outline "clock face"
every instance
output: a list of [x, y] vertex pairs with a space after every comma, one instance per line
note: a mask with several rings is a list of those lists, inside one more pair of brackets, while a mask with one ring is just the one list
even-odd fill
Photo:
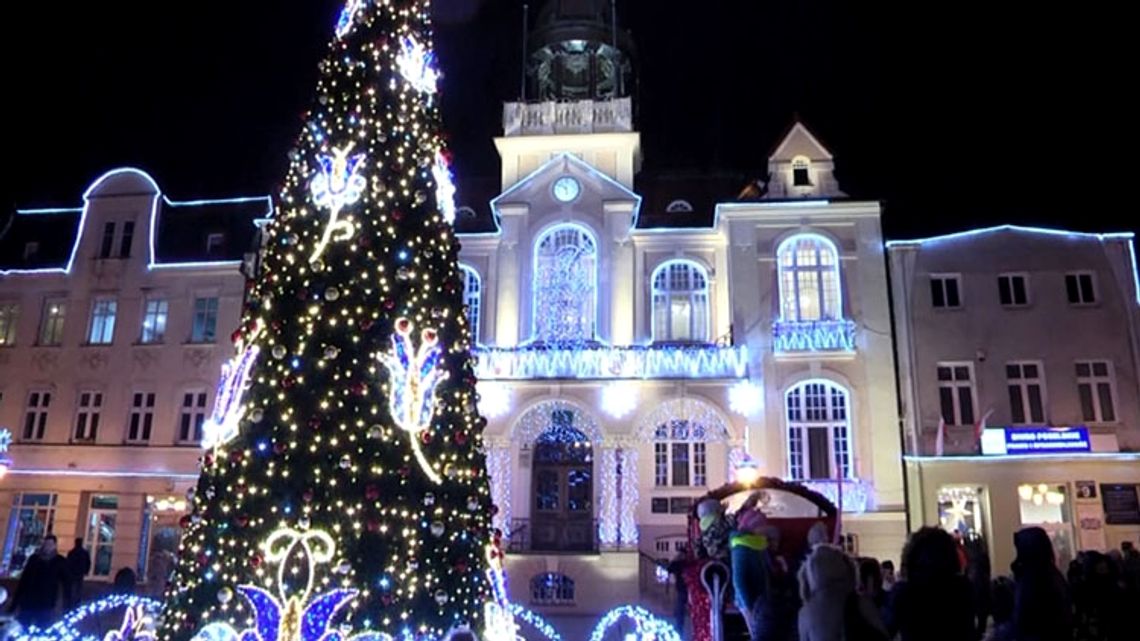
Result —
[[580, 192], [580, 184], [575, 178], [568, 176], [563, 176], [555, 181], [552, 187], [553, 194], [556, 199], [562, 202], [570, 202], [577, 198]]

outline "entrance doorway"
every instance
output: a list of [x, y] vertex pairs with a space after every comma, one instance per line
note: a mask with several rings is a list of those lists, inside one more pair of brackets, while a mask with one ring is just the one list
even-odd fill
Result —
[[595, 548], [596, 530], [594, 518], [593, 457], [592, 444], [583, 432], [573, 426], [573, 412], [566, 410], [552, 411], [550, 426], [535, 440], [532, 483], [533, 493], [530, 541], [532, 551], [561, 552], [578, 552], [591, 551]]

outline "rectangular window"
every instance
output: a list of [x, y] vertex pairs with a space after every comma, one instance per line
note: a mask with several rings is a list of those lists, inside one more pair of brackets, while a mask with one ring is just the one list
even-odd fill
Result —
[[206, 415], [206, 403], [207, 395], [205, 391], [199, 390], [191, 390], [184, 392], [180, 409], [178, 440], [182, 443], [197, 444], [201, 442], [203, 436], [202, 431]]
[[668, 486], [668, 446], [666, 443], [658, 442], [654, 444], [655, 466], [655, 486]]
[[194, 313], [191, 339], [191, 343], [211, 343], [215, 340], [218, 306], [218, 299], [214, 297], [195, 298], [194, 305]]
[[103, 235], [100, 249], [99, 258], [103, 259], [110, 258], [112, 253], [115, 235], [115, 222], [107, 222], [104, 226]]
[[117, 495], [92, 495], [89, 505], [87, 523], [86, 546], [91, 556], [91, 576], [102, 577], [110, 576], [112, 571], [113, 551], [117, 529]]
[[29, 241], [24, 244], [23, 259], [27, 261], [35, 257], [39, 251], [39, 243], [36, 241]]
[[88, 344], [111, 344], [113, 340], [114, 329], [117, 309], [117, 301], [112, 298], [97, 298], [94, 302], [92, 308], [88, 334]]
[[96, 440], [98, 427], [100, 422], [103, 398], [102, 392], [94, 391], [81, 391], [79, 396], [74, 435], [74, 441], [83, 442], [92, 442]]
[[160, 343], [164, 340], [168, 314], [168, 302], [164, 299], [148, 299], [145, 304], [140, 341], [144, 343]]
[[671, 497], [669, 500], [669, 512], [672, 514], [687, 514], [692, 509], [693, 497]]
[[44, 439], [48, 412], [52, 398], [52, 392], [42, 390], [29, 392], [25, 413], [23, 434], [22, 438], [26, 441], [39, 441]]
[[3, 553], [2, 573], [9, 576], [20, 572], [28, 559], [36, 552], [46, 535], [53, 533], [57, 495], [45, 493], [21, 493], [14, 495]]
[[1083, 421], [1097, 423], [1111, 423], [1117, 420], [1115, 413], [1114, 373], [1111, 361], [1078, 361], [1075, 365], [1079, 396], [1082, 410]]
[[690, 472], [690, 462], [689, 458], [690, 448], [690, 443], [672, 443], [671, 450], [671, 485], [676, 486], [689, 486]]
[[127, 434], [127, 441], [131, 443], [146, 443], [151, 439], [155, 401], [155, 393], [137, 391], [132, 394], [132, 399]]
[[667, 498], [655, 497], [651, 499], [651, 512], [655, 514], [665, 514], [669, 513], [669, 499]]
[[206, 248], [206, 254], [212, 256], [220, 253], [224, 247], [225, 235], [222, 233], [211, 233], [207, 235]]
[[66, 303], [60, 299], [49, 299], [45, 301], [41, 321], [39, 336], [39, 345], [46, 346], [59, 346], [62, 342], [66, 310]]
[[1028, 276], [1021, 274], [1003, 274], [998, 277], [999, 299], [1001, 305], [1006, 306], [1023, 306], [1028, 305]]
[[1092, 272], [1075, 272], [1066, 274], [1065, 279], [1066, 290], [1068, 302], [1074, 305], [1089, 305], [1094, 304], [1096, 300], [1093, 276]]
[[972, 372], [972, 363], [939, 363], [937, 367], [941, 412], [943, 420], [949, 425], [972, 425], [974, 421], [974, 392]]
[[119, 254], [119, 258], [129, 258], [133, 241], [134, 229], [135, 223], [131, 221], [124, 222], [120, 239]]
[[10, 346], [15, 344], [18, 315], [18, 304], [14, 303], [0, 303], [0, 346]]
[[1010, 402], [1011, 422], [1015, 424], [1045, 425], [1044, 408], [1044, 391], [1043, 368], [1039, 362], [1014, 362], [1006, 364], [1007, 384]]
[[960, 277], [956, 275], [948, 275], [934, 276], [932, 275], [930, 279], [932, 300], [932, 306], [936, 308], [957, 308], [961, 307], [960, 287]]

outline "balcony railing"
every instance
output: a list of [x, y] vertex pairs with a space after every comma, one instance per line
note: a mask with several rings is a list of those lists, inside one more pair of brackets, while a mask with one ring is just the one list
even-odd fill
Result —
[[851, 353], [855, 351], [856, 326], [853, 321], [842, 319], [837, 320], [805, 321], [776, 321], [773, 325], [773, 348], [776, 353], [841, 352]]
[[511, 519], [510, 535], [508, 541], [508, 551], [518, 553], [532, 552], [553, 553], [595, 553], [599, 552], [598, 521], [594, 519]]
[[481, 380], [565, 379], [586, 379], [697, 378], [701, 379], [742, 378], [747, 375], [748, 353], [745, 346], [688, 345], [610, 346], [585, 344], [581, 345], [538, 345], [509, 348], [476, 348], [476, 376]]
[[504, 136], [562, 134], [571, 133], [632, 132], [632, 104], [629, 97], [611, 100], [582, 100], [570, 102], [547, 101], [534, 103], [513, 102], [504, 104], [503, 123]]

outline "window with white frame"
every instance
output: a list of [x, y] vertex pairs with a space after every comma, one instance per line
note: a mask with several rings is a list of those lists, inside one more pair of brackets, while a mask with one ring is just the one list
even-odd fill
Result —
[[460, 264], [464, 286], [463, 299], [467, 314], [468, 324], [472, 342], [479, 343], [480, 335], [481, 289], [481, 280], [479, 275], [473, 268]]
[[971, 363], [937, 363], [937, 377], [939, 389], [940, 407], [942, 419], [948, 425], [973, 425], [975, 420], [975, 394], [973, 378], [973, 367]]
[[98, 427], [100, 422], [103, 403], [103, 393], [95, 390], [84, 390], [79, 393], [78, 398], [74, 436], [73, 441], [92, 442], [96, 440]]
[[1065, 282], [1067, 299], [1070, 304], [1075, 305], [1091, 305], [1096, 303], [1096, 293], [1094, 283], [1094, 276], [1092, 272], [1072, 272], [1065, 275]]
[[801, 187], [812, 186], [810, 178], [810, 161], [807, 157], [799, 156], [792, 160], [793, 186]]
[[546, 572], [535, 575], [531, 580], [531, 604], [536, 605], [573, 605], [575, 601], [575, 581], [564, 574], [556, 572]]
[[0, 302], [0, 346], [10, 346], [15, 344], [19, 308], [17, 303], [13, 302]]
[[850, 447], [849, 398], [847, 390], [834, 382], [825, 380], [814, 380], [801, 383], [788, 390], [785, 402], [788, 436], [788, 464], [789, 476], [794, 480], [817, 479], [833, 479], [840, 475], [844, 478], [852, 478], [852, 464]]
[[126, 440], [131, 443], [144, 443], [150, 441], [152, 429], [156, 396], [154, 392], [140, 391], [134, 391], [131, 397], [131, 407], [128, 422]]
[[34, 390], [28, 393], [22, 437], [26, 441], [38, 441], [44, 439], [48, 414], [53, 394], [47, 390]]
[[1010, 402], [1011, 422], [1015, 424], [1028, 424], [1043, 425], [1045, 421], [1044, 411], [1045, 403], [1044, 398], [1045, 384], [1043, 376], [1043, 368], [1040, 362], [1030, 361], [1028, 362], [1012, 362], [1006, 364], [1007, 384]]
[[703, 267], [691, 261], [674, 260], [663, 263], [655, 270], [652, 277], [653, 339], [659, 341], [705, 342], [709, 340], [709, 289], [707, 275]]
[[3, 553], [1, 573], [5, 575], [12, 575], [20, 572], [29, 558], [36, 553], [46, 535], [53, 533], [58, 495], [49, 493], [18, 493], [13, 496], [12, 506], [8, 521], [8, 526]]
[[147, 344], [160, 343], [164, 341], [168, 315], [168, 301], [160, 298], [148, 298], [145, 303], [141, 332], [140, 342]]
[[86, 545], [91, 557], [91, 576], [102, 577], [110, 576], [112, 569], [113, 552], [117, 531], [118, 496], [112, 495], [96, 494], [91, 496], [88, 508], [87, 520]]
[[537, 239], [535, 246], [535, 262], [533, 276], [533, 323], [535, 340], [557, 342], [592, 340], [595, 336], [595, 326], [598, 253], [596, 242], [584, 228], [571, 224], [563, 224], [548, 230]]
[[215, 341], [218, 310], [218, 297], [197, 297], [194, 301], [194, 306], [191, 337], [189, 342], [196, 343], [211, 343]]
[[1114, 378], [1113, 363], [1105, 360], [1076, 361], [1075, 368], [1083, 421], [1098, 423], [1111, 423], [1117, 420], [1115, 409]]
[[930, 280], [932, 307], [941, 309], [961, 307], [961, 299], [960, 276], [956, 275], [931, 275]]
[[831, 241], [817, 234], [801, 234], [786, 240], [780, 245], [777, 254], [779, 274], [782, 321], [808, 321], [835, 320], [842, 317], [838, 254], [834, 245]]
[[66, 302], [61, 299], [47, 299], [44, 304], [40, 327], [38, 344], [42, 346], [59, 346], [62, 342], [66, 310]]
[[707, 431], [704, 426], [685, 420], [677, 419], [658, 426], [655, 430], [654, 439], [654, 484], [658, 487], [705, 487], [708, 483], [707, 445]]
[[186, 390], [182, 395], [179, 412], [178, 435], [178, 442], [186, 444], [199, 444], [203, 437], [203, 426], [206, 416], [206, 408], [207, 394], [205, 390], [197, 389], [195, 390]]
[[1003, 274], [998, 276], [999, 301], [1002, 306], [1012, 307], [1015, 306], [1026, 306], [1029, 302], [1029, 277], [1025, 274]]
[[113, 340], [114, 329], [117, 309], [117, 302], [114, 298], [100, 297], [93, 301], [88, 332], [88, 343], [93, 345], [100, 344], [111, 344]]

